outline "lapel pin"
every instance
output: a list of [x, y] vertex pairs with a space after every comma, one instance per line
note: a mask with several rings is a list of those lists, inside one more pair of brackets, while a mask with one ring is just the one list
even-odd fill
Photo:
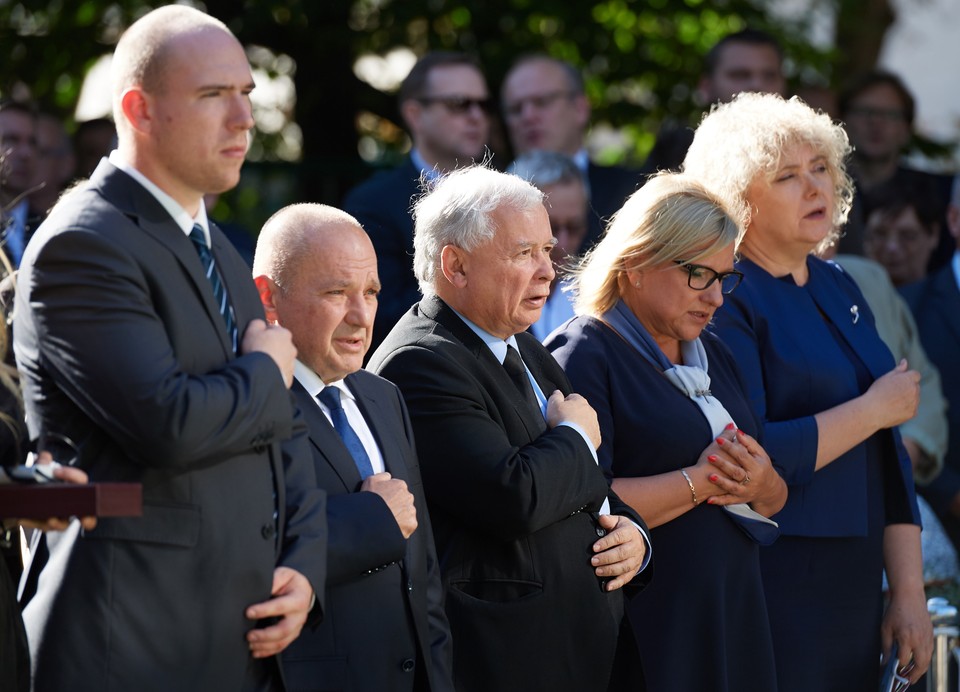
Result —
[[852, 316], [853, 325], [857, 323], [859, 319], [859, 307], [855, 304], [850, 308], [850, 312]]

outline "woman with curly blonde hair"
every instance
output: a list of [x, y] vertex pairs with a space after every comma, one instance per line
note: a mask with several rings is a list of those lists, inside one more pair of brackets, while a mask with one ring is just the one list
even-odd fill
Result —
[[[729, 103], [714, 107], [699, 127], [682, 168], [739, 208], [746, 228], [736, 268], [744, 275], [743, 284], [717, 313], [716, 331], [733, 353], [745, 377], [752, 407], [762, 424], [766, 449], [784, 474], [789, 490], [787, 505], [773, 517], [780, 525], [781, 538], [760, 554], [780, 691], [872, 691], [878, 689], [880, 655], [889, 656], [895, 641], [902, 670], [914, 683], [928, 666], [932, 652], [932, 633], [924, 597], [920, 550], [920, 523], [910, 463], [896, 428], [917, 411], [919, 375], [902, 360], [898, 365], [877, 334], [872, 314], [856, 284], [838, 267], [811, 254], [834, 244], [851, 205], [852, 184], [843, 164], [851, 149], [842, 127], [796, 98], [786, 100], [774, 95], [742, 94]], [[880, 578], [885, 567], [890, 583], [890, 602], [884, 613]]]

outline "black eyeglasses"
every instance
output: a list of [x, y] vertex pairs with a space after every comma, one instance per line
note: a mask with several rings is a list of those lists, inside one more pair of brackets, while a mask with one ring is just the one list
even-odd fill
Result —
[[428, 96], [420, 97], [416, 100], [425, 105], [430, 105], [436, 103], [442, 104], [451, 114], [460, 115], [470, 112], [475, 106], [485, 113], [491, 112], [493, 107], [492, 99], [488, 98], [481, 99], [455, 95], [449, 96]]
[[735, 270], [727, 272], [717, 272], [711, 268], [696, 264], [688, 263], [682, 260], [675, 260], [676, 264], [688, 273], [688, 286], [695, 290], [706, 290], [716, 281], [720, 282], [722, 294], [729, 294], [734, 291], [743, 279], [743, 274]]

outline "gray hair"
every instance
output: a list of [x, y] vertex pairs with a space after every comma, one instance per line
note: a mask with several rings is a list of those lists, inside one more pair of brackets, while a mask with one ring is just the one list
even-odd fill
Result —
[[787, 100], [776, 94], [740, 93], [730, 102], [714, 106], [698, 127], [681, 169], [698, 179], [723, 198], [740, 215], [749, 233], [750, 208], [746, 196], [749, 185], [762, 176], [769, 180], [778, 168], [784, 148], [797, 145], [808, 145], [826, 159], [826, 165], [834, 185], [834, 207], [831, 211], [834, 229], [817, 247], [816, 252], [820, 252], [835, 243], [849, 212], [853, 197], [853, 183], [845, 168], [845, 160], [851, 151], [847, 135], [842, 126], [833, 122], [829, 115], [814, 110], [796, 96]]
[[543, 193], [531, 184], [516, 176], [496, 171], [480, 164], [456, 170], [443, 176], [434, 187], [415, 203], [413, 212], [415, 224], [414, 243], [414, 271], [424, 296], [434, 294], [442, 249], [448, 244], [470, 251], [493, 238], [497, 230], [491, 217], [499, 208], [508, 207], [525, 214], [543, 203]]
[[628, 198], [624, 205], [613, 217], [602, 239], [588, 254], [575, 272], [576, 313], [599, 316], [613, 307], [622, 294], [627, 269], [667, 266], [676, 261], [694, 262], [714, 254], [731, 244], [736, 248], [742, 235], [742, 228], [722, 200], [692, 176], [665, 171], [650, 178], [646, 184]]
[[541, 190], [546, 186], [558, 184], [578, 182], [585, 185], [583, 174], [572, 158], [560, 153], [541, 150], [533, 150], [518, 156], [508, 167], [506, 172], [517, 176], [529, 182]]

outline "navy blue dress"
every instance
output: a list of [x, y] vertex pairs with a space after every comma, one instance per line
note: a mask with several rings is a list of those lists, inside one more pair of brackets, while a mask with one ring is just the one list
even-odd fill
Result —
[[803, 691], [871, 692], [879, 686], [880, 626], [882, 614], [882, 539], [885, 526], [896, 523], [920, 523], [909, 462], [896, 429], [880, 431], [814, 474], [819, 437], [814, 415], [859, 396], [878, 378], [895, 367], [894, 359], [877, 334], [871, 314], [860, 291], [839, 266], [811, 257], [808, 261], [809, 281], [799, 287], [789, 275], [778, 279], [745, 258], [736, 265], [746, 278], [717, 314], [715, 330], [732, 351], [745, 378], [752, 407], [763, 425], [765, 449], [783, 471], [789, 492], [786, 507], [773, 518], [780, 524], [781, 536], [775, 545], [761, 550], [761, 564], [773, 636], [780, 692]]
[[[649, 692], [775, 692], [776, 686], [770, 631], [762, 588], [757, 545], [742, 532], [721, 508], [703, 504], [650, 531], [656, 559], [656, 575], [648, 588], [630, 600], [627, 607]], [[714, 437], [701, 410], [609, 327], [589, 317], [576, 317], [545, 343], [560, 363], [577, 392], [585, 397], [597, 412], [603, 441], [597, 455], [608, 478], [655, 476], [693, 465]], [[740, 427], [752, 435], [758, 435], [758, 424], [745, 397], [743, 385], [729, 351], [713, 336], [703, 335], [712, 390]]]

